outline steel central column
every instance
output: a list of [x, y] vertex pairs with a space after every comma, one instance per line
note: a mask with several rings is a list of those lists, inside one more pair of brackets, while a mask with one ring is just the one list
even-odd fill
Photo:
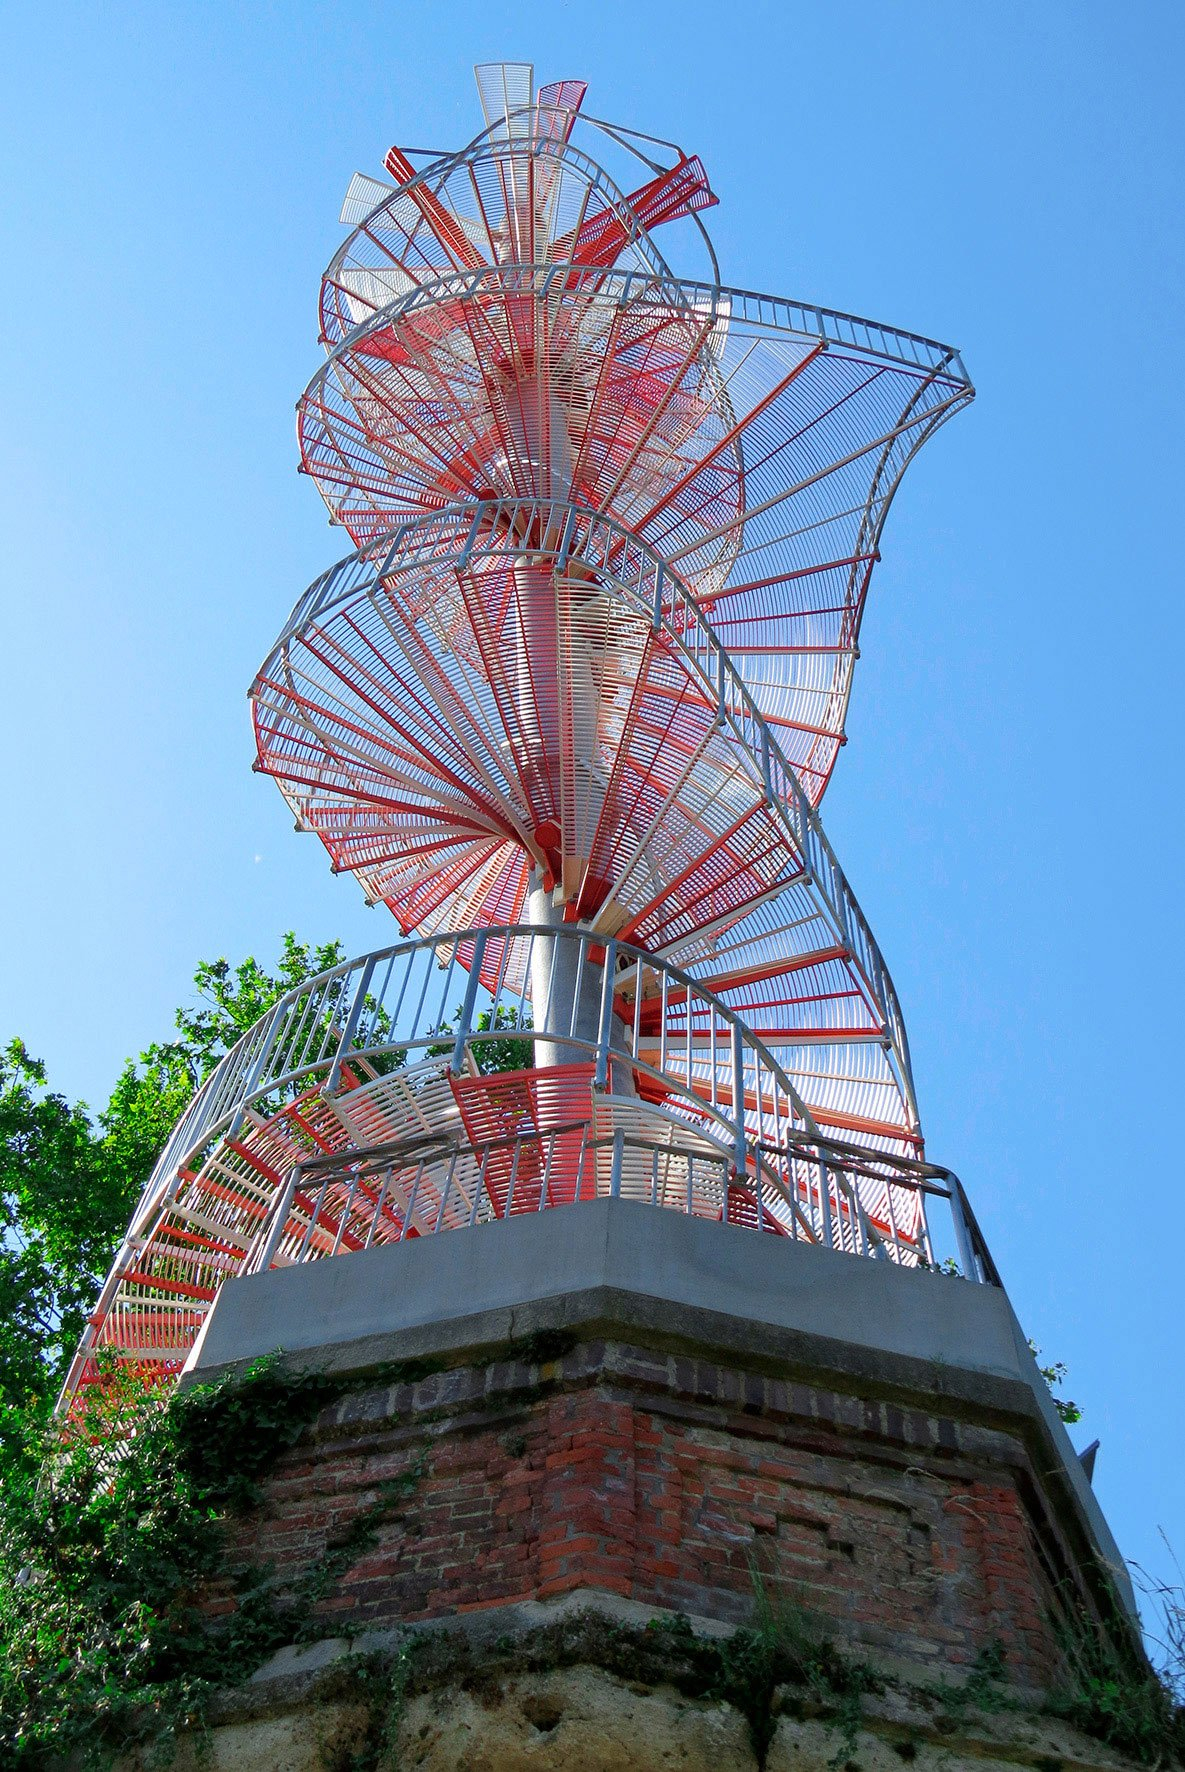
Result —
[[[563, 905], [556, 903], [552, 893], [535, 883], [527, 896], [527, 917], [534, 930], [530, 962], [530, 981], [535, 1030], [535, 1063], [539, 1068], [588, 1061], [595, 1053], [599, 1037], [604, 970], [587, 958], [592, 939], [581, 940], [580, 926], [564, 923]], [[609, 1086], [613, 1095], [636, 1096], [627, 1029], [619, 1017], [611, 1016]], [[566, 931], [549, 936], [548, 930]]]

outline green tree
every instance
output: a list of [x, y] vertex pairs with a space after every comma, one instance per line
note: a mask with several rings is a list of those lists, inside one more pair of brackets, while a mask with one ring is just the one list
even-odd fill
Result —
[[340, 942], [309, 946], [288, 932], [275, 970], [267, 970], [251, 955], [233, 969], [225, 958], [200, 963], [195, 974], [196, 1002], [176, 1011], [176, 1038], [151, 1045], [124, 1066], [105, 1108], [94, 1118], [86, 1106], [49, 1089], [45, 1065], [15, 1039], [0, 1054], [0, 1434], [9, 1409], [51, 1407], [65, 1367], [145, 1179], [186, 1103], [225, 1052], [282, 994], [344, 959]]
[[1045, 1365], [1041, 1365], [1041, 1350], [1032, 1338], [1028, 1338], [1028, 1346], [1038, 1364], [1038, 1369], [1050, 1392], [1055, 1409], [1064, 1424], [1072, 1425], [1082, 1420], [1082, 1410], [1073, 1400], [1057, 1394], [1069, 1373], [1065, 1362], [1057, 1361]]
[[126, 1221], [128, 1192], [117, 1169], [107, 1163], [85, 1109], [48, 1089], [45, 1067], [16, 1039], [0, 1055], [0, 1403], [11, 1404], [37, 1399], [53, 1389], [57, 1374], [82, 1328], [99, 1276]]

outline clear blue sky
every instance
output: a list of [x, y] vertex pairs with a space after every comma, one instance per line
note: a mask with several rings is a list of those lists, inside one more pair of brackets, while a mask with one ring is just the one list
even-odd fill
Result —
[[980, 395], [913, 466], [891, 516], [863, 640], [847, 748], [824, 808], [825, 823], [889, 959], [906, 1011], [931, 1154], [964, 1176], [1026, 1328], [1071, 1368], [1070, 1390], [1087, 1409], [1077, 1440], [1102, 1439], [1096, 1485], [1125, 1553], [1164, 1571], [1158, 1525], [1185, 1555], [1185, 1428], [1181, 1370], [1182, 844], [1180, 753], [1182, 420], [1182, 8], [1179, 4], [843, 3], [827, 5], [551, 4], [67, 4], [0, 8], [7, 71], [0, 129], [4, 341], [0, 482], [5, 847], [0, 1037], [21, 1033], [64, 1091], [101, 1104], [126, 1054], [164, 1034], [199, 957], [273, 954], [285, 927], [362, 952], [396, 933], [291, 825], [272, 782], [253, 777], [245, 688], [298, 592], [347, 548], [295, 467], [293, 402], [317, 362], [315, 296], [349, 174], [379, 168], [388, 144], [460, 145], [478, 129], [472, 62], [533, 58], [542, 77], [586, 77], [592, 111], [678, 140], [704, 157], [722, 204], [710, 219], [726, 280], [876, 317], [960, 345]]

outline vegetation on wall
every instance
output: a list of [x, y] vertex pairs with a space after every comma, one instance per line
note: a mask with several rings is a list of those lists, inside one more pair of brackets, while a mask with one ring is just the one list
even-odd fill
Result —
[[1029, 1337], [1028, 1346], [1037, 1364], [1039, 1372], [1049, 1390], [1055, 1408], [1061, 1421], [1068, 1426], [1075, 1424], [1082, 1419], [1082, 1410], [1076, 1402], [1059, 1394], [1067, 1376], [1067, 1368], [1064, 1362], [1058, 1361], [1041, 1364], [1041, 1348]]
[[[17, 1772], [48, 1772], [70, 1753], [101, 1767], [132, 1746], [150, 1744], [160, 1764], [181, 1735], [201, 1737], [213, 1693], [244, 1680], [281, 1644], [311, 1640], [325, 1629], [319, 1604], [376, 1541], [379, 1529], [404, 1516], [421, 1480], [423, 1457], [410, 1456], [402, 1473], [377, 1485], [370, 1506], [350, 1522], [301, 1576], [279, 1584], [265, 1565], [236, 1569], [233, 1610], [202, 1612], [195, 1599], [205, 1581], [226, 1581], [227, 1528], [236, 1512], [253, 1506], [273, 1462], [347, 1385], [340, 1379], [287, 1373], [265, 1360], [238, 1377], [173, 1395], [165, 1407], [113, 1372], [109, 1388], [95, 1387], [64, 1443], [27, 1416], [28, 1457], [8, 1473], [0, 1514], [0, 1764]], [[376, 1765], [393, 1741], [406, 1698], [452, 1681], [590, 1662], [633, 1682], [641, 1679], [730, 1704], [746, 1718], [760, 1763], [780, 1715], [821, 1718], [836, 1730], [837, 1766], [851, 1758], [870, 1698], [884, 1689], [879, 1673], [835, 1644], [784, 1598], [770, 1601], [754, 1565], [754, 1616], [750, 1625], [720, 1637], [697, 1638], [687, 1621], [667, 1616], [641, 1627], [573, 1617], [481, 1649], [467, 1638], [439, 1630], [407, 1639], [392, 1656], [361, 1658], [365, 1699], [375, 1709], [367, 1739]], [[1051, 1707], [1120, 1751], [1153, 1766], [1176, 1763], [1185, 1751], [1185, 1723], [1170, 1688], [1123, 1650], [1119, 1631], [1103, 1638], [1087, 1629], [1067, 1643], [1068, 1683]], [[1013, 1708], [1000, 1649], [994, 1645], [963, 1684], [914, 1693], [940, 1733], [970, 1727], [973, 1714]], [[532, 1360], [552, 1353], [523, 1345]]]
[[207, 1694], [247, 1676], [275, 1646], [298, 1639], [323, 1571], [312, 1571], [308, 1587], [277, 1604], [261, 1567], [241, 1575], [236, 1609], [225, 1618], [205, 1619], [194, 1607], [194, 1589], [221, 1568], [225, 1520], [257, 1499], [259, 1479], [339, 1386], [324, 1378], [282, 1376], [271, 1362], [260, 1362], [242, 1378], [173, 1395], [165, 1407], [113, 1370], [110, 1385], [92, 1390], [85, 1414], [50, 1439], [32, 1411], [24, 1412], [25, 1457], [9, 1460], [4, 1483], [0, 1545], [0, 1765], [31, 1772], [72, 1751], [99, 1765], [141, 1739], [162, 1742], [201, 1725]]

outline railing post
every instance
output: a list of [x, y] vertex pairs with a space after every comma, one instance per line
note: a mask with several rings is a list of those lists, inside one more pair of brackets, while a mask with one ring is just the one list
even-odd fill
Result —
[[979, 1265], [973, 1241], [963, 1208], [961, 1196], [961, 1186], [956, 1177], [952, 1176], [948, 1185], [948, 1194], [957, 1247], [965, 1276], [971, 1280], [980, 1280]]
[[734, 1021], [732, 1025], [732, 1066], [734, 1133], [734, 1165], [738, 1174], [743, 1177], [747, 1167], [747, 1155], [744, 1112], [744, 1064], [743, 1037], [739, 1023]]
[[273, 1219], [258, 1257], [244, 1266], [248, 1273], [266, 1272], [270, 1267], [286, 1226], [299, 1172], [299, 1166], [295, 1165], [290, 1168], [282, 1193], [273, 1207]]
[[608, 1086], [608, 1068], [613, 1009], [613, 987], [616, 963], [616, 940], [610, 939], [605, 948], [596, 1066], [593, 1085], [595, 1090], [603, 1092]]
[[366, 961], [357, 984], [356, 992], [339, 1041], [338, 1048], [325, 1085], [327, 1093], [334, 1094], [337, 1090], [344, 1058], [355, 1035], [375, 968], [375, 959], [372, 954]]
[[819, 1179], [819, 1192], [824, 1244], [826, 1248], [835, 1248], [835, 1226], [832, 1215], [831, 1182], [830, 1170], [820, 1154], [817, 1159]]
[[477, 936], [462, 1009], [450, 1064], [450, 1072], [454, 1077], [459, 1076], [463, 1067], [467, 1040], [471, 1031], [476, 998], [487, 940], [486, 932], [482, 931]]
[[251, 1066], [247, 1076], [239, 1085], [239, 1104], [223, 1136], [228, 1141], [236, 1137], [245, 1115], [247, 1098], [252, 1094], [261, 1080], [268, 1060], [274, 1048], [279, 1030], [286, 1025], [297, 994], [277, 1003], [273, 1008], [271, 1022], [263, 1038], [259, 1052]]
[[[561, 563], [567, 560], [571, 550], [576, 517], [576, 511], [574, 506], [569, 504], [566, 513], [559, 543], [558, 554]], [[549, 272], [549, 278], [556, 268], [552, 266]]]
[[443, 1227], [446, 1209], [455, 1173], [459, 1152], [454, 1147], [446, 1174], [443, 1192], [440, 1197], [439, 1206], [434, 1229], [434, 1234], [439, 1234]]
[[624, 1150], [625, 1134], [623, 1128], [619, 1128], [614, 1132], [613, 1149], [610, 1177], [610, 1197], [615, 1199], [620, 1197], [621, 1180]]
[[420, 1163], [412, 1185], [410, 1195], [406, 1197], [402, 1216], [403, 1220], [399, 1242], [407, 1239], [409, 1230], [412, 1226], [417, 1203], [418, 1193], [426, 1165], [427, 1159], [423, 1158]]
[[472, 517], [468, 533], [454, 564], [454, 569], [459, 572], [465, 569], [477, 539], [483, 512], [480, 503]]

